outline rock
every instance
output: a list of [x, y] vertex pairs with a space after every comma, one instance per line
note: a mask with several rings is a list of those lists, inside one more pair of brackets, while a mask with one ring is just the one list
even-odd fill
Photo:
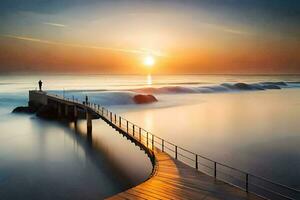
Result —
[[15, 113], [36, 113], [42, 106], [43, 105], [32, 102], [29, 101], [28, 104], [28, 106], [20, 106], [15, 108], [12, 112]]
[[252, 84], [240, 83], [236, 83], [235, 85], [234, 83], [234, 87], [237, 89], [242, 90], [263, 90], [265, 89], [260, 86], [256, 84]]
[[250, 85], [245, 83], [237, 83], [233, 85], [235, 86], [233, 87], [235, 87], [241, 90], [251, 90], [254, 88]]
[[147, 95], [140, 94], [136, 95], [133, 98], [133, 99], [136, 104], [143, 104], [157, 102], [157, 98], [156, 100], [155, 96], [151, 95]]
[[35, 111], [29, 107], [25, 106], [19, 106], [21, 107], [17, 107], [11, 112], [14, 113], [34, 113]]

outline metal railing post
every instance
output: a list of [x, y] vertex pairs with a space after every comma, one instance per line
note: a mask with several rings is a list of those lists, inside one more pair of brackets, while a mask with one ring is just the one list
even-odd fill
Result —
[[139, 127], [139, 140], [141, 143], [141, 127]]
[[115, 124], [117, 120], [116, 119], [116, 114], [114, 114], [114, 118]]
[[126, 119], [127, 127], [127, 134], [128, 132], [128, 121]]
[[147, 148], [148, 146], [148, 131], [147, 133]]
[[133, 125], [133, 138], [135, 135], [135, 125]]
[[121, 127], [121, 116], [119, 116], [119, 127]]
[[177, 146], [175, 146], [175, 159], [177, 159]]
[[246, 187], [246, 191], [248, 194], [249, 182], [249, 175], [250, 174], [246, 173], [246, 185], [245, 189]]
[[152, 133], [152, 150], [154, 150], [154, 135]]
[[218, 177], [217, 176], [217, 164], [218, 163], [214, 162], [214, 178]]
[[112, 112], [110, 112], [110, 120], [112, 123]]
[[164, 152], [164, 139], [162, 139], [162, 152]]
[[198, 156], [199, 155], [195, 154], [195, 159], [196, 157], [195, 162], [195, 167], [198, 171]]

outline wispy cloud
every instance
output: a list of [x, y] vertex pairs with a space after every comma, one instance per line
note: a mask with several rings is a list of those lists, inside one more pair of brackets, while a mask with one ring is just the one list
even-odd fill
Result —
[[155, 50], [147, 48], [140, 48], [140, 50], [146, 53], [147, 54], [148, 54], [160, 57], [168, 57], [166, 54], [159, 50]]
[[59, 27], [63, 28], [67, 26], [66, 25], [57, 23], [48, 22], [44, 22], [43, 24], [51, 26]]
[[83, 45], [79, 44], [69, 43], [57, 42], [55, 41], [45, 40], [37, 38], [28, 37], [16, 35], [0, 35], [0, 36], [13, 39], [22, 40], [31, 42], [35, 42], [40, 43], [52, 45], [59, 45], [71, 47], [81, 48], [96, 49], [110, 51], [120, 52], [134, 54], [147, 55], [150, 53], [153, 55], [160, 57], [164, 56], [162, 53], [147, 49], [132, 49], [118, 48], [99, 46]]
[[228, 33], [239, 35], [251, 35], [254, 34], [246, 31], [245, 31], [229, 27], [216, 24], [208, 23], [201, 23], [204, 25], [211, 28], [221, 31]]
[[223, 31], [226, 32], [234, 34], [243, 35], [251, 35], [251, 33], [239, 30], [225, 28], [224, 27]]

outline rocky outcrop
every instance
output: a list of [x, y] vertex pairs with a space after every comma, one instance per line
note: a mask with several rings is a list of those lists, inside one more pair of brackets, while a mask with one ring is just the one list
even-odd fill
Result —
[[29, 107], [27, 106], [21, 106], [17, 107], [11, 112], [16, 113], [35, 113], [35, 111]]
[[137, 96], [136, 94], [133, 98], [134, 102], [137, 104], [145, 104], [150, 103], [157, 102], [157, 98], [156, 100], [155, 96], [151, 95], [147, 95], [139, 94]]
[[32, 102], [29, 101], [28, 104], [28, 106], [20, 106], [15, 108], [12, 112], [15, 113], [36, 113], [42, 106], [43, 105]]

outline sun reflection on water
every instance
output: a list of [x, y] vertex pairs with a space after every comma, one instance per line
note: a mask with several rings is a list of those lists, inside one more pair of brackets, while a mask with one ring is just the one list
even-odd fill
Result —
[[147, 77], [147, 85], [150, 86], [152, 85], [152, 78], [151, 74], [148, 74]]

